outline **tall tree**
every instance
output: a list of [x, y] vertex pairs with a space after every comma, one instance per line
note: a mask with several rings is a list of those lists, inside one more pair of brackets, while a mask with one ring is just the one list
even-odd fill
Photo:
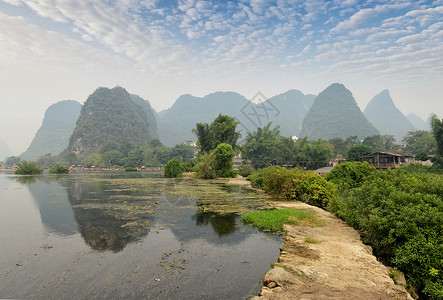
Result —
[[434, 164], [440, 165], [439, 166], [442, 170], [443, 168], [443, 120], [438, 119], [435, 115], [434, 115], [431, 121], [431, 124], [432, 132], [435, 138], [437, 147], [437, 152], [434, 158], [433, 159]]
[[200, 152], [205, 152], [207, 153], [215, 149], [218, 145], [222, 143], [226, 143], [231, 145], [233, 149], [237, 149], [237, 141], [240, 136], [240, 133], [236, 131], [236, 128], [239, 123], [233, 118], [226, 115], [219, 114], [219, 115], [211, 124], [203, 123], [197, 123], [195, 129], [193, 129], [193, 133], [197, 136], [198, 139], [197, 144], [199, 148]]
[[423, 152], [429, 155], [435, 154], [437, 146], [436, 141], [433, 134], [427, 131], [421, 130], [415, 131], [409, 131], [405, 137], [402, 140], [405, 146], [406, 151], [411, 154], [416, 154], [420, 152]]

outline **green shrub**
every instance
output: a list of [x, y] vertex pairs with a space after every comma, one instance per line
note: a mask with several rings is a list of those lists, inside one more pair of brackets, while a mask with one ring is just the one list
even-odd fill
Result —
[[360, 187], [353, 189], [347, 194], [333, 200], [330, 209], [361, 233], [363, 241], [373, 247], [376, 254], [405, 273], [408, 281], [416, 291], [432, 299], [441, 299], [443, 278], [443, 177], [438, 175], [421, 173], [407, 174], [403, 168], [376, 173], [365, 180]]
[[58, 164], [57, 165], [50, 167], [48, 172], [51, 174], [64, 174], [69, 173], [69, 167]]
[[235, 152], [230, 144], [225, 143], [221, 143], [211, 152], [215, 161], [215, 167], [216, 173], [218, 177], [236, 177], [237, 172], [233, 170], [232, 163], [233, 165], [233, 157], [235, 156]]
[[203, 153], [200, 157], [200, 161], [196, 164], [195, 168], [196, 172], [196, 177], [203, 179], [213, 179], [217, 177], [236, 177], [237, 173], [236, 171], [232, 169], [232, 161], [235, 153], [231, 145], [225, 143], [221, 143], [214, 150], [209, 153]]
[[17, 164], [17, 169], [15, 170], [15, 174], [20, 175], [32, 175], [41, 174], [43, 171], [43, 169], [38, 166], [36, 162], [31, 162], [33, 161], [28, 162], [26, 161], [21, 161], [21, 162]]
[[261, 176], [262, 176], [262, 188], [268, 193], [280, 197], [302, 201], [315, 206], [326, 207], [331, 199], [335, 196], [335, 188], [334, 184], [329, 182], [321, 176], [311, 172], [305, 172], [298, 168], [290, 170], [277, 166], [273, 166], [263, 169]]
[[204, 179], [212, 179], [216, 178], [215, 161], [212, 153], [205, 153], [200, 156], [200, 161], [196, 164], [195, 168], [196, 174], [195, 174], [197, 178]]
[[135, 167], [126, 167], [125, 170], [127, 172], [135, 172], [140, 171]]
[[326, 179], [319, 175], [311, 172], [293, 172], [291, 177], [285, 186], [286, 190], [283, 194], [286, 198], [294, 199], [305, 202], [312, 205], [324, 208], [328, 206], [330, 200], [335, 197], [335, 187], [333, 183], [327, 181]]
[[369, 176], [373, 174], [377, 171], [375, 167], [371, 166], [366, 162], [363, 163], [359, 162], [347, 162], [336, 165], [325, 177], [328, 181], [332, 182], [337, 185], [340, 189], [344, 190], [361, 186], [365, 179]]
[[243, 165], [239, 168], [238, 169], [238, 174], [244, 177], [247, 177], [256, 171], [255, 170], [252, 166], [247, 165]]
[[247, 180], [251, 181], [251, 185], [254, 187], [259, 189], [263, 189], [263, 180], [264, 172], [266, 172], [262, 169], [260, 169], [250, 174], [247, 178]]
[[164, 176], [168, 178], [181, 177], [183, 172], [183, 170], [181, 164], [178, 160], [174, 159], [173, 159], [169, 161], [168, 161], [164, 169]]

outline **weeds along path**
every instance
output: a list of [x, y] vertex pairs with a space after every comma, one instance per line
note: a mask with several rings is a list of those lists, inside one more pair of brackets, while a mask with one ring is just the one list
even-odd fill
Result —
[[413, 299], [403, 287], [395, 284], [388, 274], [388, 269], [373, 256], [371, 248], [363, 244], [357, 231], [332, 214], [319, 208], [308, 205], [304, 203], [291, 201], [292, 202], [274, 202], [273, 206], [313, 210], [325, 221], [326, 225], [322, 227], [317, 227], [285, 225], [286, 235], [278, 261], [265, 276], [265, 286], [260, 290], [260, 295], [252, 299], [366, 299]]

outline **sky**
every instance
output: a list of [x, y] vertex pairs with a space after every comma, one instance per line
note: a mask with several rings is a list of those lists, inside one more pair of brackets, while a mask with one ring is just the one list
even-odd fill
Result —
[[405, 114], [413, 112], [425, 120], [431, 112], [443, 116], [443, 1], [375, 0], [364, 1], [354, 0], [278, 0], [274, 1], [254, 0], [226, 1], [164, 0], [0, 0], [0, 140], [4, 140], [17, 156], [26, 150], [42, 122], [44, 113], [49, 106], [61, 100], [71, 99], [83, 103], [96, 88], [121, 86], [149, 101], [157, 111], [169, 108], [180, 95], [189, 94], [202, 97], [215, 91], [235, 91], [250, 99], [260, 91], [268, 98], [295, 88], [306, 94], [318, 94], [332, 83], [341, 82], [351, 91], [362, 111], [373, 97], [388, 88], [397, 107]]

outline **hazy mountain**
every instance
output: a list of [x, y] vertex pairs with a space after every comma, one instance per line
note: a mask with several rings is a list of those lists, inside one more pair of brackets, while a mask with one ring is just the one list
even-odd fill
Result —
[[388, 90], [384, 90], [373, 98], [368, 104], [364, 112], [364, 114], [369, 121], [376, 127], [381, 134], [393, 135], [398, 141], [402, 139], [409, 131], [414, 130], [414, 126], [412, 124], [405, 116], [395, 105], [390, 95]]
[[218, 92], [207, 95], [201, 98], [190, 95], [184, 95], [178, 98], [171, 108], [163, 111], [158, 114], [159, 122], [159, 135], [162, 142], [169, 146], [189, 140], [197, 140], [192, 130], [198, 122], [202, 122], [211, 123], [220, 113], [233, 117], [240, 122], [238, 129], [242, 134], [241, 140], [245, 138], [247, 133], [256, 130], [256, 128], [265, 126], [272, 121], [272, 127], [280, 125], [282, 134], [286, 136], [299, 134], [302, 120], [311, 105], [315, 96], [309, 95], [304, 95], [300, 92], [295, 90], [291, 90], [283, 94], [267, 99], [262, 93], [257, 93], [250, 101], [240, 94], [232, 92]]
[[25, 160], [34, 160], [46, 154], [50, 153], [55, 156], [65, 149], [68, 144], [70, 135], [72, 134], [76, 122], [80, 114], [81, 104], [73, 100], [63, 100], [52, 105], [46, 110], [42, 124], [33, 139], [30, 145], [26, 151], [19, 156]]
[[290, 90], [285, 93], [272, 97], [266, 101], [273, 104], [279, 110], [279, 115], [272, 119], [272, 127], [279, 125], [281, 134], [284, 136], [292, 136], [294, 135], [299, 136], [302, 128], [303, 119], [308, 112], [312, 105], [316, 96], [314, 95], [305, 95], [301, 92], [297, 90]]
[[13, 152], [12, 151], [8, 146], [5, 141], [1, 140], [0, 141], [0, 161], [4, 161], [7, 157], [13, 156]]
[[82, 107], [80, 115], [75, 128], [70, 139], [67, 151], [79, 153], [86, 151], [96, 150], [100, 151], [105, 148], [109, 149], [113, 149], [117, 147], [125, 141], [127, 141], [135, 145], [144, 145], [156, 137], [155, 129], [155, 119], [149, 119], [156, 113], [152, 112], [148, 113], [145, 111], [151, 106], [141, 101], [144, 100], [136, 96], [131, 96], [123, 87], [117, 87], [110, 89], [101, 87], [97, 89], [88, 98]]
[[427, 123], [422, 119], [413, 113], [410, 113], [406, 116], [408, 120], [409, 120], [416, 130], [424, 130], [429, 131], [429, 127]]
[[303, 121], [301, 136], [316, 139], [322, 138], [327, 140], [336, 137], [340, 137], [344, 139], [350, 136], [356, 136], [360, 139], [374, 135], [379, 134], [378, 130], [369, 122], [361, 111], [351, 93], [343, 84], [335, 83], [328, 87], [316, 97], [312, 106]]
[[172, 107], [159, 113], [159, 129], [158, 131], [160, 139], [164, 144], [171, 146], [185, 141], [196, 140], [196, 136], [191, 132], [198, 122], [202, 122], [211, 123], [220, 113], [239, 118], [241, 114], [241, 110], [249, 101], [244, 97], [237, 93], [231, 92], [217, 92], [208, 95], [202, 98], [193, 96], [188, 94], [180, 96], [175, 102]]
[[437, 116], [438, 117], [435, 113], [430, 113], [430, 114], [426, 122], [427, 128], [426, 130], [429, 131], [433, 130], [431, 128], [431, 121], [433, 117], [433, 116]]

